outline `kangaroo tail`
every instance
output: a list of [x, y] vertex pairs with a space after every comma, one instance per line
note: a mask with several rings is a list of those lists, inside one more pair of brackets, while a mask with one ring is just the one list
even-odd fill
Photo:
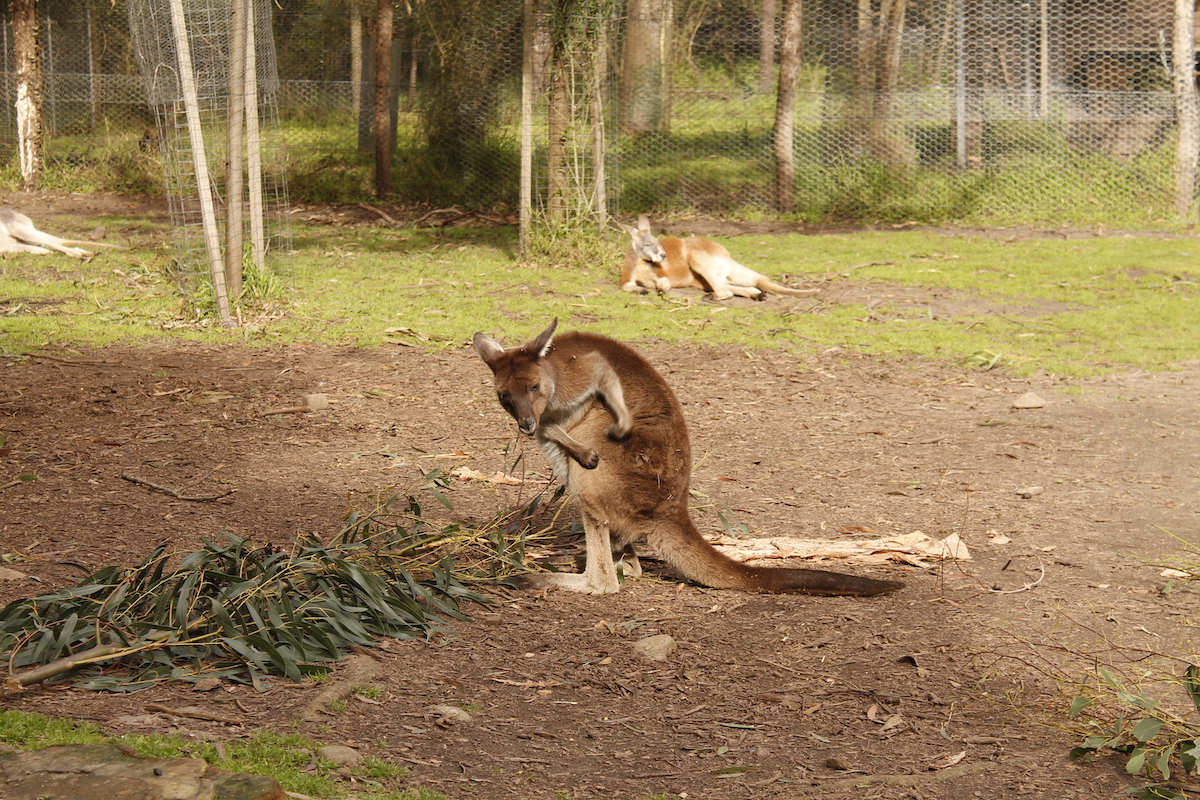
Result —
[[66, 246], [70, 246], [88, 249], [108, 249], [125, 250], [129, 248], [121, 245], [108, 243], [80, 240], [60, 239], [59, 242]]
[[771, 294], [793, 296], [808, 296], [817, 293], [820, 289], [797, 289], [785, 286], [765, 277], [756, 282], [756, 287], [762, 291]]
[[734, 560], [717, 551], [708, 543], [689, 520], [687, 525], [671, 525], [669, 529], [658, 529], [648, 534], [647, 541], [669, 565], [687, 579], [712, 588], [733, 589], [752, 592], [847, 596], [871, 596], [897, 590], [904, 587], [902, 582], [879, 580], [822, 570], [755, 567]]

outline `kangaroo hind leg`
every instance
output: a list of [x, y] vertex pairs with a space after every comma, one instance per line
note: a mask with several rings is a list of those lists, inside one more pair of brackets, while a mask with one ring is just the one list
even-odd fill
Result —
[[520, 581], [521, 587], [537, 590], [559, 589], [578, 593], [598, 595], [616, 593], [621, 588], [611, 548], [609, 526], [581, 508], [585, 534], [586, 558], [584, 572], [580, 574], [562, 573], [540, 573], [523, 576]]

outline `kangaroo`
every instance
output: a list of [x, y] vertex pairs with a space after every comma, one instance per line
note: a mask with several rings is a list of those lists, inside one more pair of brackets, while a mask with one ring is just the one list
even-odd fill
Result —
[[56, 251], [78, 258], [84, 259], [93, 257], [96, 252], [81, 248], [125, 249], [118, 245], [87, 241], [62, 239], [43, 232], [37, 229], [29, 217], [7, 208], [0, 207], [0, 253], [23, 253], [46, 254]]
[[[629, 433], [634, 421], [625, 402], [621, 381], [610, 363], [598, 353], [586, 347], [570, 349], [564, 346], [557, 349], [555, 359], [548, 358], [554, 331], [558, 323], [557, 318], [544, 332], [520, 349], [527, 359], [504, 358], [504, 347], [480, 332], [473, 339], [474, 348], [484, 361], [493, 367], [498, 398], [503, 406], [517, 421], [520, 432], [553, 444], [556, 459], [567, 455], [587, 470], [595, 469], [600, 461], [596, 450], [582, 444], [568, 434], [567, 430], [588, 413], [594, 399], [603, 404], [615, 419], [606, 432], [609, 437], [618, 441]], [[566, 473], [566, 465], [555, 463], [556, 472]]]
[[616, 223], [633, 238], [626, 254], [620, 283], [623, 290], [638, 293], [655, 290], [662, 294], [672, 288], [696, 287], [710, 293], [717, 300], [725, 300], [735, 295], [762, 300], [766, 294], [801, 296], [815, 294], [815, 289], [802, 290], [784, 286], [734, 260], [727, 249], [715, 241], [700, 237], [681, 239], [674, 237], [657, 238], [652, 234], [648, 217], [641, 214], [636, 228], [622, 223]]
[[[560, 589], [589, 594], [608, 594], [620, 590], [617, 562], [623, 562], [625, 575], [636, 576], [642, 573], [633, 548], [635, 542], [646, 541], [671, 568], [690, 581], [713, 588], [761, 592], [867, 596], [897, 590], [904, 584], [818, 570], [751, 567], [717, 552], [696, 529], [688, 510], [691, 458], [689, 441], [681, 406], [665, 380], [638, 352], [612, 339], [587, 332], [569, 332], [553, 337], [557, 321], [524, 346], [509, 348], [480, 332], [473, 337], [475, 350], [493, 372], [496, 391], [504, 408], [517, 420], [522, 431], [531, 434], [576, 502], [585, 528], [586, 563], [582, 573], [541, 573], [522, 576], [521, 585], [533, 589]], [[527, 421], [540, 408], [548, 408], [545, 386], [583, 360], [593, 372], [619, 374], [624, 403], [632, 423], [623, 438], [611, 437], [610, 411], [598, 402], [577, 402], [568, 418], [548, 411], [553, 425], [540, 424], [546, 419]], [[555, 437], [554, 425], [560, 426], [584, 449], [596, 450], [599, 459], [591, 469]], [[577, 397], [599, 397], [599, 392], [584, 389]]]

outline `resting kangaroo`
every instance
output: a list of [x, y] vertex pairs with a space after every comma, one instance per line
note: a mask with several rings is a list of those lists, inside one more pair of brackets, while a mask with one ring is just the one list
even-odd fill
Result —
[[663, 293], [672, 288], [696, 287], [710, 293], [716, 300], [724, 300], [736, 295], [760, 300], [767, 294], [801, 296], [813, 294], [816, 290], [803, 290], [786, 287], [735, 261], [725, 247], [707, 238], [691, 237], [684, 239], [665, 237], [660, 240], [652, 234], [648, 217], [641, 215], [636, 228], [618, 223], [633, 238], [627, 251], [620, 284], [623, 290], [638, 293], [654, 290]]
[[0, 253], [23, 253], [46, 254], [56, 251], [78, 258], [89, 258], [95, 255], [94, 251], [81, 248], [122, 249], [119, 245], [87, 241], [62, 239], [43, 232], [37, 229], [29, 217], [7, 208], [0, 207]]
[[[751, 567], [716, 552], [695, 527], [689, 515], [690, 447], [681, 406], [663, 378], [633, 349], [607, 337], [581, 332], [569, 332], [553, 338], [556, 322], [524, 346], [508, 348], [481, 332], [474, 336], [474, 349], [493, 371], [495, 388], [504, 408], [517, 419], [522, 432], [532, 433], [559, 478], [577, 501], [585, 530], [586, 560], [583, 574], [548, 573], [523, 576], [522, 585], [536, 589], [558, 588], [588, 594], [604, 594], [619, 591], [616, 559], [625, 560], [625, 575], [641, 574], [632, 545], [643, 540], [653, 546], [663, 560], [686, 579], [714, 588], [826, 595], [874, 595], [902, 588], [903, 584], [817, 570]], [[561, 381], [565, 373], [619, 376], [625, 408], [633, 423], [622, 439], [612, 437], [613, 398], [596, 383]], [[590, 468], [557, 438], [556, 425], [584, 450], [595, 450], [599, 460]], [[544, 410], [540, 419], [529, 423], [528, 416], [552, 405], [545, 399], [547, 381], [557, 405], [574, 409], [568, 416]], [[602, 394], [611, 407], [591, 401]]]

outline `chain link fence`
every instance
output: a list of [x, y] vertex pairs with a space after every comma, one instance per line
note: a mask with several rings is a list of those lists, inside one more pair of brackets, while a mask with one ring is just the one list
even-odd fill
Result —
[[[908, 220], [1146, 225], [1174, 215], [1175, 104], [1170, 75], [1171, 8], [1162, 2], [1064, 0], [804, 0], [800, 28], [800, 65], [794, 113], [795, 217], [802, 219]], [[548, 218], [696, 214], [759, 218], [777, 214], [775, 120], [784, 0], [536, 0], [528, 23], [520, 0], [426, 0], [396, 5], [392, 61], [396, 203], [435, 207], [455, 206], [513, 211], [522, 199], [522, 182], [536, 212]], [[287, 144], [287, 177], [293, 200], [357, 201], [373, 195], [371, 107], [374, 77], [373, 1], [291, 0], [277, 5], [272, 22], [278, 62], [278, 110]], [[152, 118], [132, 54], [125, 0], [42, 0], [50, 164], [102, 159], [162, 184], [145, 141]], [[5, 10], [0, 108], [0, 157], [11, 161], [14, 137], [11, 35]], [[522, 165], [522, 132], [529, 136], [531, 162]]]

